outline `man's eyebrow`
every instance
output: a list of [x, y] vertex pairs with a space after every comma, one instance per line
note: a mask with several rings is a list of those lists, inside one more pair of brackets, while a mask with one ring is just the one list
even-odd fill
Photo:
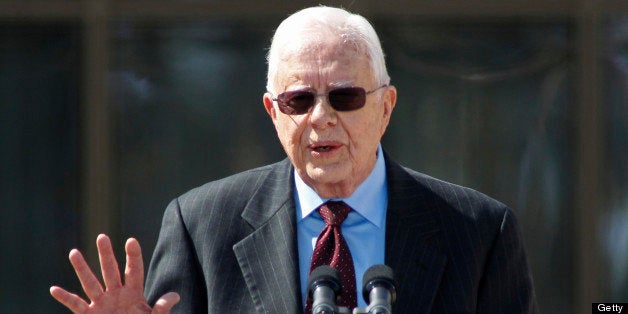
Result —
[[312, 88], [310, 85], [300, 84], [296, 85], [292, 85], [286, 86], [285, 85], [284, 90], [288, 91], [287, 90], [295, 91], [300, 90], [311, 90]]
[[327, 85], [330, 87], [342, 87], [353, 86], [354, 84], [354, 80], [346, 80], [342, 81], [332, 82]]

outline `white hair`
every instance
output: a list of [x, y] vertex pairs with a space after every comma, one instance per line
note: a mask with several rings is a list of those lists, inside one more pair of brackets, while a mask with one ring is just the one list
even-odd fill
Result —
[[372, 26], [364, 17], [349, 12], [343, 9], [323, 6], [317, 6], [304, 9], [297, 12], [288, 17], [280, 24], [275, 32], [267, 57], [268, 66], [267, 81], [267, 90], [273, 93], [277, 92], [275, 85], [278, 68], [287, 47], [294, 46], [323, 37], [336, 37], [342, 40], [343, 44], [353, 45], [358, 53], [366, 56], [369, 61], [377, 85], [389, 84], [390, 80], [387, 71], [383, 51], [378, 37]]

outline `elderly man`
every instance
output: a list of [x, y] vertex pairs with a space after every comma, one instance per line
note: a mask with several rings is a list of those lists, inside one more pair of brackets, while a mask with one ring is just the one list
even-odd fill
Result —
[[382, 150], [380, 143], [396, 103], [396, 89], [390, 84], [379, 39], [371, 26], [364, 18], [336, 8], [314, 7], [297, 12], [283, 21], [276, 31], [268, 57], [268, 83], [263, 102], [289, 159], [213, 182], [192, 190], [173, 201], [166, 209], [160, 234], [147, 277], [145, 299], [143, 295], [143, 269], [139, 244], [134, 238], [127, 241], [127, 267], [123, 285], [108, 237], [101, 235], [97, 241], [106, 291], [102, 287], [77, 250], [71, 252], [69, 257], [92, 304], [58, 287], [51, 287], [52, 296], [75, 312], [152, 312], [158, 313], [172, 311], [184, 313], [297, 313], [310, 310], [312, 301], [307, 294], [308, 274], [319, 265], [331, 265], [340, 271], [342, 286], [339, 304], [350, 308], [366, 306], [361, 296], [363, 274], [370, 265], [387, 264], [397, 273], [397, 299], [393, 311], [400, 313], [537, 313], [534, 291], [518, 226], [512, 211], [502, 204], [478, 192], [438, 180], [402, 167]]

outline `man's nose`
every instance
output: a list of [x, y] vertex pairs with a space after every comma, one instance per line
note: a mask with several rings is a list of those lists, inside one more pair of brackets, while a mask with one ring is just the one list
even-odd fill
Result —
[[318, 128], [324, 128], [328, 126], [332, 126], [336, 124], [337, 118], [337, 113], [329, 103], [327, 95], [317, 95], [314, 106], [311, 111], [309, 119], [313, 127]]

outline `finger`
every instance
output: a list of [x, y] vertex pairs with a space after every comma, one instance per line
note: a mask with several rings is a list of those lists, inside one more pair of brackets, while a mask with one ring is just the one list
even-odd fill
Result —
[[70, 251], [69, 258], [72, 265], [87, 296], [91, 300], [95, 300], [99, 298], [103, 293], [103, 289], [100, 283], [94, 274], [89, 267], [80, 251], [74, 249]]
[[89, 305], [80, 297], [65, 290], [65, 289], [56, 286], [50, 287], [50, 293], [52, 297], [72, 311], [74, 313], [83, 313], [88, 309]]
[[144, 276], [144, 266], [142, 257], [141, 248], [138, 241], [133, 238], [127, 240], [125, 248], [126, 252], [125, 285], [130, 288], [137, 289], [143, 294]]
[[171, 309], [175, 305], [180, 301], [180, 297], [178, 293], [173, 292], [169, 292], [164, 295], [160, 298], [157, 301], [153, 307], [152, 314], [165, 314], [170, 313]]
[[107, 290], [118, 288], [122, 286], [120, 274], [117, 261], [115, 256], [113, 250], [109, 237], [104, 234], [100, 234], [97, 239], [97, 245], [98, 249], [101, 268], [102, 273], [105, 285]]

